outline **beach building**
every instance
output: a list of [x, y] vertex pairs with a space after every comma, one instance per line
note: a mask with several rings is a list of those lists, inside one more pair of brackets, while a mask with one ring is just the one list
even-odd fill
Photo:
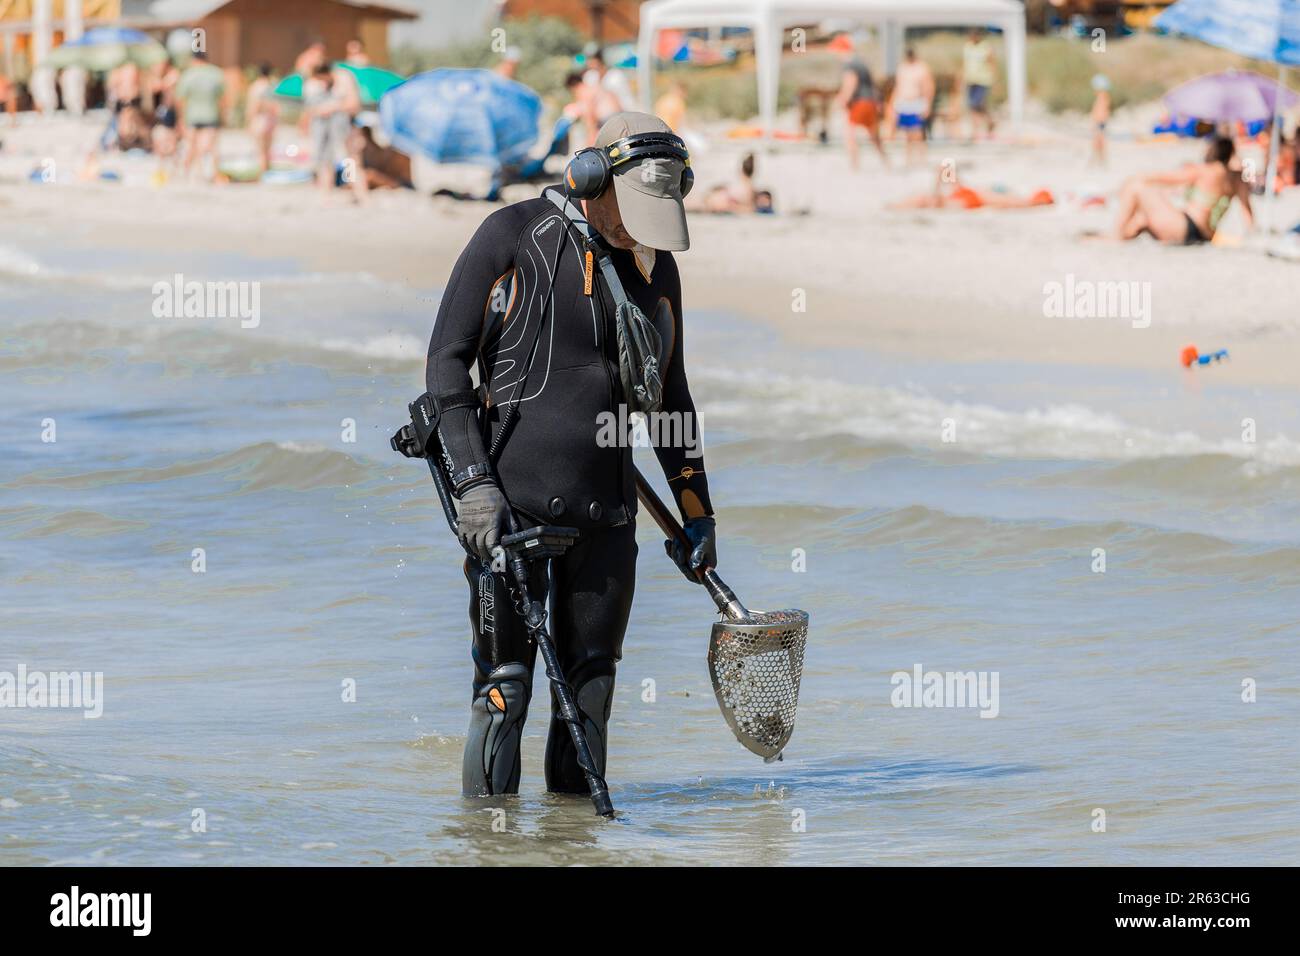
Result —
[[315, 39], [325, 40], [331, 56], [342, 56], [347, 41], [360, 38], [374, 63], [386, 64], [389, 56], [388, 30], [391, 23], [416, 20], [419, 11], [376, 0], [175, 0], [0, 0], [0, 68], [9, 76], [25, 77], [49, 49], [93, 26], [131, 26], [160, 36], [173, 29], [204, 29], [209, 56], [217, 65], [234, 67], [266, 62], [281, 70], [290, 70], [298, 53]]
[[534, 15], [558, 17], [569, 22], [581, 33], [603, 43], [617, 43], [635, 40], [638, 34], [640, 0], [505, 0], [501, 15], [506, 18]]

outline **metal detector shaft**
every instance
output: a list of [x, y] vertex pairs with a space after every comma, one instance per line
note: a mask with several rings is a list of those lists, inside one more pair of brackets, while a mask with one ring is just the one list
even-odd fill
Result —
[[[534, 601], [528, 589], [529, 568], [527, 560], [516, 550], [508, 550], [509, 566], [520, 595], [525, 624], [535, 641], [553, 690], [562, 719], [566, 724], [575, 749], [577, 762], [585, 776], [596, 812], [602, 816], [613, 817], [614, 810], [606, 782], [596, 767], [578, 710], [574, 702], [572, 689], [563, 674], [553, 642], [546, 628], [546, 609], [541, 602]], [[513, 534], [520, 530], [516, 517], [510, 512], [510, 529]]]
[[[638, 498], [664, 533], [679, 544], [689, 555], [692, 546], [681, 525], [659, 497], [640, 470], [634, 466], [636, 487]], [[731, 590], [712, 568], [706, 568], [696, 574], [723, 615], [734, 621], [741, 621], [750, 618], [750, 613]]]
[[[570, 686], [564, 677], [553, 642], [545, 626], [547, 613], [544, 604], [533, 599], [528, 588], [528, 561], [518, 549], [507, 549], [510, 571], [518, 590], [522, 614], [529, 632], [537, 644], [563, 720], [568, 726], [575, 749], [577, 761], [586, 778], [596, 810], [601, 816], [614, 816], [614, 811], [605, 780], [596, 767]], [[413, 422], [392, 438], [392, 448], [409, 457], [425, 457], [448, 524], [454, 536], [459, 537], [458, 516], [448, 481], [437, 460], [436, 435], [440, 412], [435, 401], [428, 394], [409, 406]], [[509, 517], [510, 531], [514, 533], [521, 530], [512, 510]]]

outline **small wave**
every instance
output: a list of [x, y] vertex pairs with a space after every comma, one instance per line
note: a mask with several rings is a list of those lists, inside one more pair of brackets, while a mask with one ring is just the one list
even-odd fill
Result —
[[909, 562], [962, 569], [964, 573], [1026, 570], [1059, 561], [1078, 562], [1086, 569], [1094, 548], [1105, 547], [1114, 566], [1150, 567], [1190, 574], [1225, 575], [1248, 581], [1269, 578], [1300, 586], [1300, 547], [1252, 541], [1125, 520], [1088, 521], [1051, 518], [1006, 518], [956, 513], [919, 504], [862, 511], [839, 507], [779, 503], [727, 507], [727, 527], [737, 536], [760, 542], [771, 540], [773, 528], [780, 528], [783, 536], [796, 537], [801, 546], [834, 553], [852, 553], [864, 550], [900, 548]]
[[1163, 571], [1233, 576], [1243, 580], [1277, 579], [1293, 586], [1300, 583], [1300, 547], [1263, 545], [1231, 540], [1211, 534], [1166, 529], [1129, 521], [1077, 522], [1041, 519], [1014, 520], [958, 515], [918, 504], [839, 519], [834, 529], [834, 540], [854, 542], [853, 547], [901, 547], [915, 559], [990, 571], [1035, 567], [1052, 560], [1090, 558], [1093, 547], [1106, 547], [1112, 564], [1159, 567]]
[[[885, 386], [858, 385], [823, 377], [795, 376], [700, 363], [699, 370], [691, 369], [697, 395], [708, 396], [699, 406], [705, 425], [731, 427], [746, 433], [759, 421], [766, 433], [797, 435], [804, 439], [846, 434], [873, 444], [893, 444], [1010, 458], [1116, 461], [1219, 454], [1272, 467], [1300, 466], [1300, 444], [1282, 435], [1255, 445], [1229, 439], [1215, 441], [1187, 431], [1168, 433], [1130, 424], [1115, 416], [1074, 402], [1014, 412], [983, 404], [945, 401], [920, 392]], [[950, 422], [958, 441], [944, 442], [945, 424]]]
[[1131, 487], [1158, 489], [1164, 492], [1208, 495], [1240, 493], [1244, 488], [1259, 493], [1300, 492], [1300, 465], [1273, 463], [1256, 458], [1247, 459], [1223, 453], [1205, 453], [1179, 457], [1158, 457], [1101, 465], [1041, 476], [1027, 483], [1038, 486]]
[[25, 538], [47, 537], [51, 536], [98, 537], [120, 534], [145, 528], [147, 524], [141, 521], [117, 518], [90, 510], [76, 509], [64, 511], [53, 511], [37, 516], [37, 521], [26, 528], [19, 536]]
[[87, 489], [126, 484], [146, 484], [214, 475], [240, 482], [240, 493], [274, 489], [300, 491], [354, 485], [376, 476], [376, 469], [360, 462], [345, 453], [323, 447], [289, 442], [278, 443], [260, 442], [211, 457], [192, 460], [155, 468], [144, 467], [100, 470], [76, 474], [32, 473], [9, 482], [6, 487], [34, 486]]
[[427, 350], [417, 337], [392, 333], [365, 340], [333, 339], [318, 342], [304, 336], [302, 341], [189, 325], [164, 324], [110, 325], [73, 319], [35, 324], [31, 322], [7, 331], [0, 354], [0, 371], [50, 367], [66, 369], [101, 367], [105, 361], [102, 350], [124, 349], [140, 360], [190, 366], [199, 363], [218, 371], [248, 371], [268, 359], [281, 359], [344, 369], [389, 362], [402, 366], [424, 362]]
[[[44, 262], [24, 249], [8, 244], [0, 244], [0, 277], [42, 281], [71, 282], [117, 290], [135, 290], [150, 291], [158, 281], [171, 281], [173, 275], [123, 273], [119, 270], [80, 270], [61, 268]], [[195, 270], [184, 273], [187, 281], [254, 281], [266, 286], [309, 287], [334, 285], [345, 286], [383, 286], [381, 278], [367, 271], [263, 273], [229, 267]]]

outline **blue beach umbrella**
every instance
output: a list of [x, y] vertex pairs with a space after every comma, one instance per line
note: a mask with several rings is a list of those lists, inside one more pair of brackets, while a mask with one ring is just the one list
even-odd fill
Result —
[[[1156, 17], [1155, 24], [1168, 31], [1193, 37], [1209, 44], [1253, 58], [1279, 64], [1281, 68], [1277, 84], [1276, 110], [1281, 110], [1288, 66], [1300, 66], [1300, 0], [1180, 0]], [[1276, 169], [1280, 124], [1275, 113], [1267, 170], [1266, 196], [1271, 196]]]
[[536, 141], [543, 102], [529, 87], [486, 70], [443, 68], [416, 75], [384, 95], [378, 106], [383, 130], [395, 147], [411, 155], [421, 154], [438, 163], [469, 163], [497, 168], [523, 161]]
[[1158, 16], [1155, 21], [1156, 25], [1170, 32], [1183, 34], [1255, 59], [1282, 64], [1300, 66], [1300, 0], [1180, 0]]

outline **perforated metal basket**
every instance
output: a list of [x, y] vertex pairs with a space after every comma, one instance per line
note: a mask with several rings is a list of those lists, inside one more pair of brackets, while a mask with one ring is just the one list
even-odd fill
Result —
[[712, 628], [708, 653], [709, 672], [720, 709], [734, 734], [745, 747], [770, 762], [777, 759], [793, 734], [809, 623], [808, 613], [800, 610], [789, 609], [769, 612], [749, 611], [744, 619], [716, 622]]

